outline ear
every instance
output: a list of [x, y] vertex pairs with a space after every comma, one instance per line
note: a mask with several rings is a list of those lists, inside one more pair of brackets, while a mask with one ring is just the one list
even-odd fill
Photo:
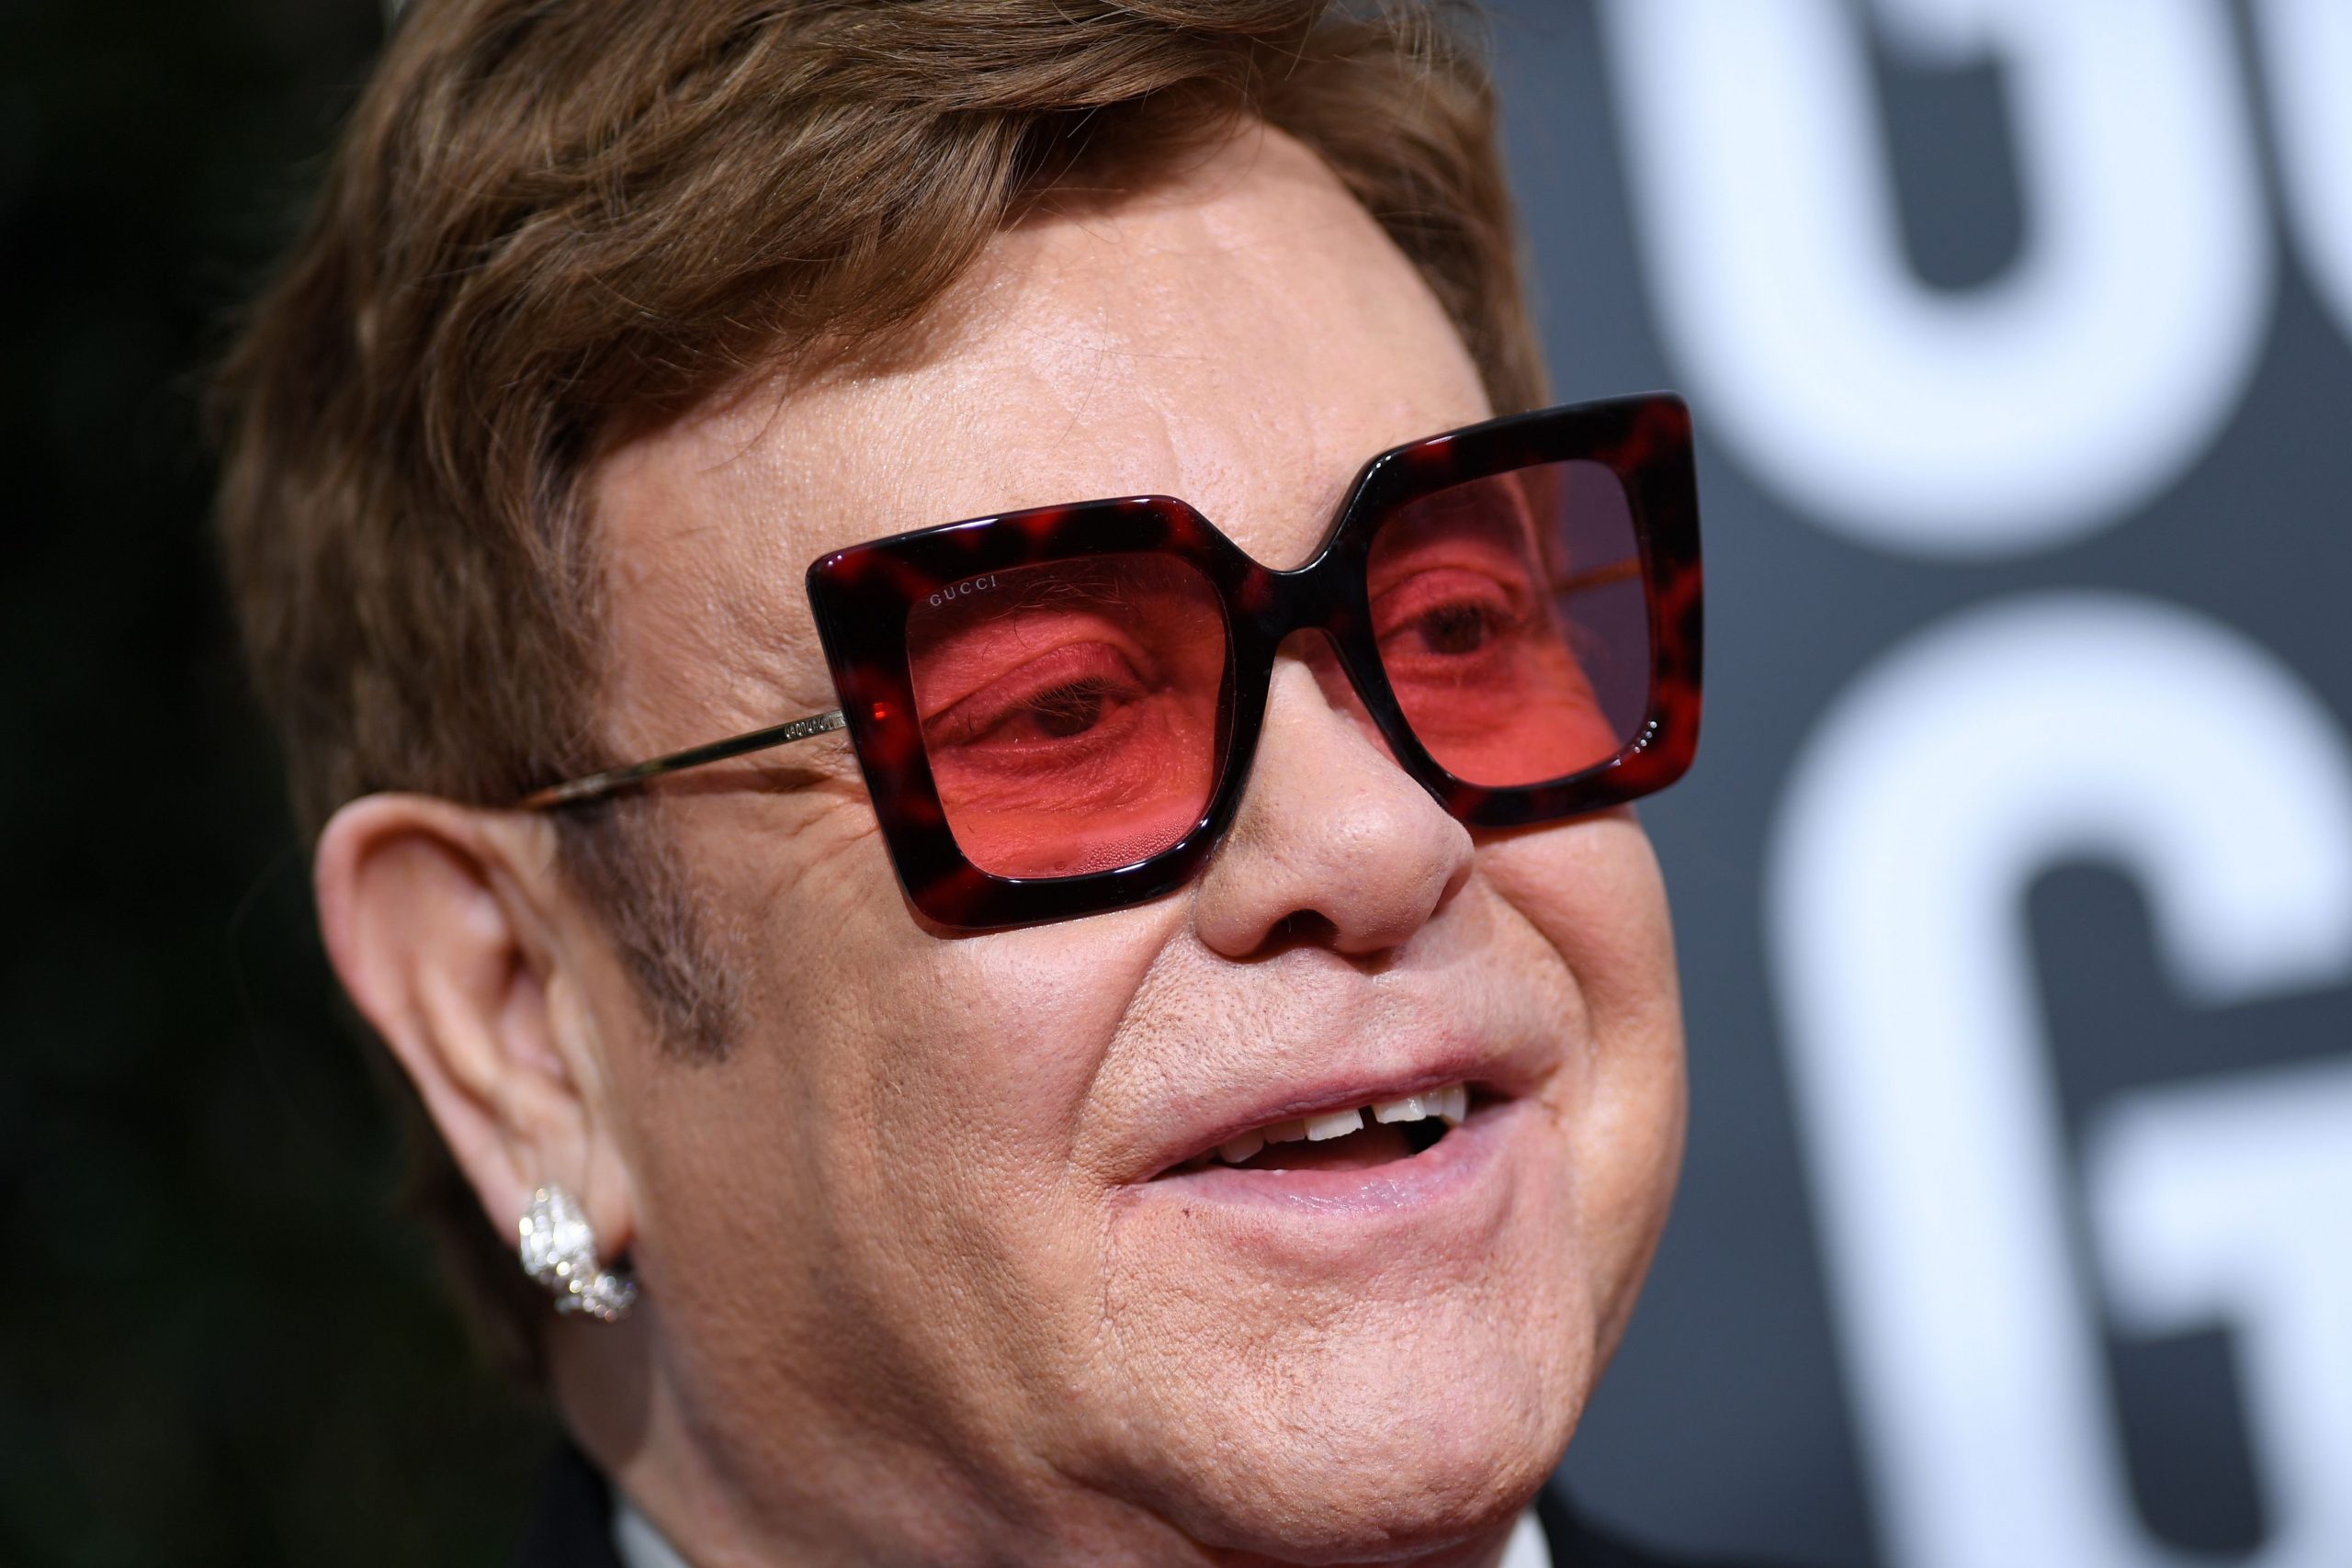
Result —
[[560, 1182], [579, 1196], [606, 1262], [628, 1248], [635, 1226], [628, 1174], [606, 1112], [603, 1058], [582, 964], [609, 960], [602, 944], [567, 939], [552, 830], [547, 823], [421, 795], [374, 795], [344, 807], [321, 835], [313, 873], [326, 950], [345, 990], [396, 1057], [498, 1233], [511, 1234], [537, 1186]]

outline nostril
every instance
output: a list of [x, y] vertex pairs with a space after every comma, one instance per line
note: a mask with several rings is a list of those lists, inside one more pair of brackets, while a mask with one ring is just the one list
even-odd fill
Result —
[[1339, 934], [1337, 927], [1329, 918], [1313, 909], [1302, 908], [1294, 910], [1274, 923], [1269, 932], [1269, 945], [1278, 948], [1312, 945], [1324, 946], [1336, 945]]

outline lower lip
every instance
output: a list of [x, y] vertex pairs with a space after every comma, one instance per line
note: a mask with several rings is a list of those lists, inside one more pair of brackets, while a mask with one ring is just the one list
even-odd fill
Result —
[[1448, 1206], [1478, 1190], [1501, 1163], [1505, 1146], [1527, 1102], [1512, 1100], [1482, 1106], [1428, 1149], [1411, 1156], [1358, 1169], [1301, 1169], [1262, 1170], [1214, 1165], [1169, 1174], [1127, 1190], [1136, 1201], [1179, 1200], [1186, 1204], [1294, 1213], [1334, 1219], [1380, 1219]]

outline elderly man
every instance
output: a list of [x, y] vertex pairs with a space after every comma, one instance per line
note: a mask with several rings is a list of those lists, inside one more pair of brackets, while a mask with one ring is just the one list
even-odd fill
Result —
[[776, 1563], [1634, 1562], [1537, 1497], [1623, 1328], [1667, 1212], [1683, 1128], [1681, 1032], [1664, 890], [1630, 802], [1679, 774], [1696, 740], [1698, 578], [1686, 419], [1665, 397], [1544, 412], [1483, 79], [1430, 17], [1263, 0], [414, 0], [346, 131], [316, 214], [230, 366], [223, 530], [254, 669], [285, 735], [334, 968], [414, 1089], [477, 1314], [548, 1386], [582, 1459], [549, 1493], [534, 1546], [546, 1562]]

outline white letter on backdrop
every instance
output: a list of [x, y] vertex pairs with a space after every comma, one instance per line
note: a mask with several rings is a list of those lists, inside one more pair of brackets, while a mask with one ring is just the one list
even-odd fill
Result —
[[2290, 230], [2296, 236], [2316, 289], [2347, 335], [2352, 335], [2352, 6], [2344, 0], [2257, 0], [2254, 7], [2278, 132]]
[[2262, 1415], [2251, 1432], [2256, 1461], [2287, 1538], [2271, 1543], [2270, 1559], [2290, 1563], [2352, 1563], [2352, 1061], [2245, 1075], [2233, 1084], [2191, 1083], [2133, 1093], [2109, 1108], [2088, 1135], [2085, 1172], [2092, 1225], [2121, 1321], [2143, 1333], [2177, 1332], [2222, 1323], [2234, 1326], [2254, 1405]]
[[2026, 220], [2023, 255], [1996, 281], [1958, 294], [1933, 291], [1907, 266], [1872, 98], [1866, 42], [1853, 8], [1836, 0], [1600, 0], [1634, 201], [1662, 330], [1699, 405], [1747, 467], [1802, 511], [1856, 539], [1894, 550], [1946, 558], [1988, 558], [2049, 549], [2123, 517], [2194, 465], [2236, 406], [2267, 327], [2273, 275], [2260, 179], [2225, 6], [2207, 0], [1871, 0], [1894, 46], [1917, 58], [1996, 61], [2010, 91]]
[[[2190, 612], [2119, 594], [2051, 593], [2009, 600], [1960, 615], [1891, 652], [1833, 705], [1797, 762], [1770, 839], [1765, 931], [1849, 1378], [1892, 1562], [1902, 1568], [2143, 1568], [2183, 1562], [2138, 1521], [2115, 1438], [2095, 1323], [2064, 1220], [2075, 1199], [2021, 905], [2037, 874], [2086, 857], [2120, 864], [2146, 892], [2164, 964], [2188, 998], [2214, 1004], [2332, 985], [2352, 976], [2352, 758], [2333, 718], [2290, 671], [2244, 637]], [[2255, 1561], [2265, 1568], [2340, 1568], [2352, 1558], [2344, 1505], [2321, 1482], [2352, 1475], [2352, 1391], [2342, 1367], [2352, 1323], [2343, 1318], [2346, 1155], [2352, 1134], [2342, 1092], [2295, 1108], [2253, 1089], [2175, 1086], [2119, 1106], [2099, 1147], [2094, 1215], [2130, 1313], [2157, 1324], [2229, 1314], [2255, 1354], [2250, 1419], [2259, 1460], [2301, 1450], [2263, 1472], [2278, 1529]], [[2249, 1209], [2300, 1182], [2307, 1194], [2256, 1221]]]

